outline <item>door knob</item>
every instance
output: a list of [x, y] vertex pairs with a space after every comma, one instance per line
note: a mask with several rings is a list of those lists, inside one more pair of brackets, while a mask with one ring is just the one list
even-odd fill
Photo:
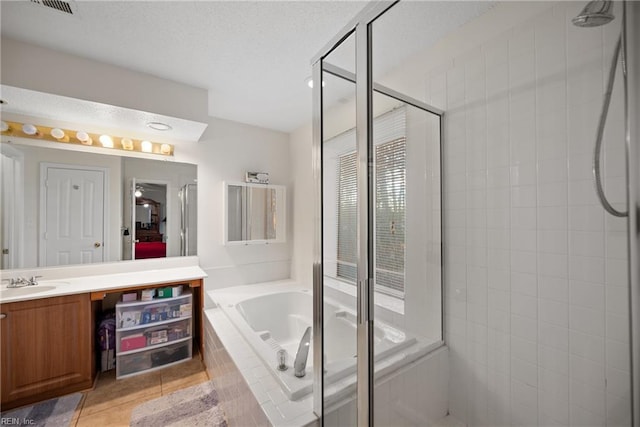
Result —
[[3, 313], [0, 313], [0, 319], [3, 319], [7, 317], [7, 314]]
[[101, 243], [99, 242], [95, 242], [94, 245], [95, 248], [99, 248], [101, 245]]

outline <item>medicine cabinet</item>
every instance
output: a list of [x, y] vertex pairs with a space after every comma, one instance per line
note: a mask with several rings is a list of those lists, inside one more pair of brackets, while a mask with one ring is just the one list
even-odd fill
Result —
[[245, 183], [241, 182], [224, 182], [224, 241], [225, 245], [281, 243], [286, 241], [286, 187], [278, 185]]

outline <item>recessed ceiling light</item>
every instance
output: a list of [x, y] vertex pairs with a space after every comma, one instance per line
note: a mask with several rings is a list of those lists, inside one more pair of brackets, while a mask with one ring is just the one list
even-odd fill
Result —
[[168, 124], [160, 122], [148, 122], [147, 125], [149, 128], [160, 131], [167, 131], [173, 129], [171, 128], [173, 127]]

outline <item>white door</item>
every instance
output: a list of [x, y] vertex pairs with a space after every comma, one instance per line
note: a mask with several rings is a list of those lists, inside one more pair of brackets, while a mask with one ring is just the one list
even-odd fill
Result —
[[12, 152], [10, 147], [3, 143], [0, 167], [0, 180], [1, 184], [0, 201], [1, 246], [2, 252], [0, 260], [0, 269], [14, 269], [22, 267], [23, 210], [23, 197], [24, 191], [22, 175], [23, 167], [22, 157]]
[[105, 205], [105, 170], [86, 168], [82, 169], [64, 166], [44, 166], [43, 171], [43, 207], [41, 223], [43, 227], [41, 235], [40, 266], [47, 266], [94, 263], [104, 261]]

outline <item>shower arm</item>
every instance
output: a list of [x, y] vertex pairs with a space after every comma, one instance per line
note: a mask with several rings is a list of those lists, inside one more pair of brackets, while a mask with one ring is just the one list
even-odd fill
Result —
[[[613, 87], [618, 59], [620, 55], [622, 34], [617, 41], [609, 72], [607, 87], [604, 100], [597, 131], [596, 141], [594, 149], [593, 170], [594, 182], [597, 194], [604, 209], [613, 216], [620, 217], [628, 217], [628, 211], [619, 211], [612, 206], [607, 199], [602, 186], [600, 166], [600, 158], [601, 154], [603, 133], [610, 103]], [[622, 53], [622, 66], [623, 78], [626, 83], [626, 68], [624, 50]]]

